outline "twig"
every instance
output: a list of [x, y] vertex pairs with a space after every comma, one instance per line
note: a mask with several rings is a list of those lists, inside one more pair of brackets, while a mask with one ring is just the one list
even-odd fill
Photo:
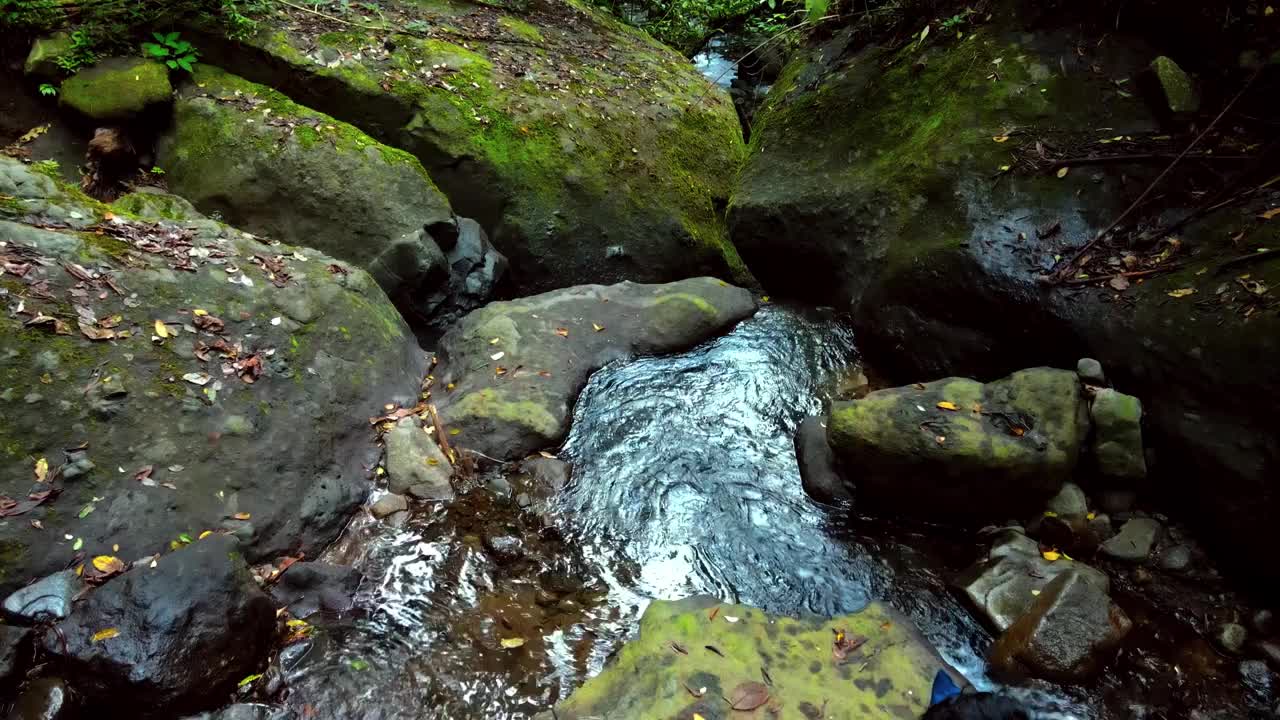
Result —
[[[1178, 157], [1172, 154], [1129, 154], [1094, 157], [1082, 157], [1061, 159], [1052, 162], [1051, 167], [1056, 168], [1066, 166], [1095, 165], [1118, 163], [1137, 163], [1171, 159]], [[1251, 156], [1233, 156], [1202, 154], [1187, 155], [1184, 159], [1199, 160], [1238, 161], [1247, 161], [1257, 159]]]
[[347, 20], [333, 15], [292, 3], [287, 0], [279, 0], [280, 4], [314, 15], [344, 24], [352, 27], [383, 32], [392, 32], [393, 30], [389, 28], [380, 26], [365, 25]]
[[1130, 278], [1131, 277], [1142, 277], [1178, 269], [1184, 266], [1180, 263], [1163, 267], [1140, 271], [1124, 272], [1090, 277], [1088, 278], [1073, 278], [1065, 281], [1061, 284], [1070, 285], [1081, 285], [1101, 281], [1109, 280], [1118, 277]]
[[1280, 249], [1269, 249], [1258, 251], [1250, 254], [1237, 257], [1223, 261], [1214, 272], [1219, 272], [1228, 267], [1248, 263], [1250, 262], [1280, 255]]
[[[432, 39], [431, 34], [413, 31], [403, 28], [361, 24], [289, 2], [288, 0], [279, 0], [281, 4], [301, 11], [356, 28], [395, 35], [406, 35], [426, 39]], [[441, 30], [455, 37], [480, 42], [489, 42], [540, 47], [542, 44], [522, 39], [508, 39], [468, 34], [441, 26]]]
[[1079, 259], [1118, 226], [1135, 209], [1140, 206], [1145, 199], [1184, 157], [1188, 155], [1231, 109], [1236, 103], [1251, 87], [1261, 73], [1260, 67], [1253, 74], [1242, 88], [1205, 129], [1195, 137], [1191, 143], [1154, 179], [1137, 199], [1102, 231], [1086, 244], [1077, 250], [1068, 261], [1048, 276], [1047, 281], [1054, 284], [1061, 283], [1069, 270]]

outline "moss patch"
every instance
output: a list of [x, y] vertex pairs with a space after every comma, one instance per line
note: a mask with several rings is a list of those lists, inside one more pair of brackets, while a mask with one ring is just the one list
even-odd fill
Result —
[[122, 120], [138, 115], [151, 106], [168, 102], [172, 94], [168, 71], [163, 65], [152, 61], [135, 58], [119, 58], [104, 61], [71, 77], [62, 83], [60, 97], [62, 104], [90, 118], [98, 120]]

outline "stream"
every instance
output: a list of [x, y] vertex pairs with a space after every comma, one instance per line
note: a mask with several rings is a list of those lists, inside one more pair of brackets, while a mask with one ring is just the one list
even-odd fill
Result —
[[603, 664], [636, 627], [647, 602], [705, 593], [781, 613], [827, 615], [855, 611], [872, 599], [883, 599], [909, 614], [949, 661], [980, 687], [989, 687], [981, 658], [990, 637], [948, 591], [942, 578], [953, 563], [968, 563], [977, 552], [968, 540], [948, 559], [947, 545], [887, 527], [869, 530], [845, 509], [819, 506], [802, 491], [791, 437], [799, 420], [822, 409], [825, 387], [856, 358], [852, 332], [826, 313], [769, 306], [728, 334], [682, 354], [616, 363], [594, 374], [576, 406], [572, 429], [560, 455], [574, 464], [573, 482], [546, 501], [521, 509], [518, 483], [493, 472], [451, 503], [430, 508], [398, 529], [370, 523], [352, 530], [329, 559], [355, 563], [366, 575], [354, 614], [311, 619], [318, 628], [310, 640], [287, 647], [280, 656], [290, 704], [305, 717], [527, 719], [562, 699]]

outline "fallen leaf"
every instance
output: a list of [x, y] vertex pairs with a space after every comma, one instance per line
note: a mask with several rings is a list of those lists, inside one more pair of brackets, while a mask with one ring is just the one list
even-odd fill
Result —
[[1067, 175], [1069, 171], [1068, 167], [1064, 166], [1059, 169], [1055, 175], [1059, 178], [1063, 178]]
[[1196, 293], [1195, 288], [1183, 288], [1168, 292], [1167, 295], [1174, 298], [1180, 298], [1189, 296]]
[[1008, 135], [1001, 135], [999, 136], [995, 136], [992, 138], [994, 142], [998, 143], [1002, 143], [1006, 142], [1010, 139]]
[[949, 401], [942, 401], [935, 404], [938, 408], [951, 411], [958, 411], [958, 407], [956, 404]]
[[734, 688], [726, 699], [730, 704], [732, 709], [738, 711], [751, 711], [765, 704], [769, 698], [768, 688], [762, 682], [748, 681], [740, 684]]
[[595, 323], [592, 324], [592, 325], [595, 332], [601, 332], [605, 330], [605, 327]]
[[72, 547], [73, 551], [78, 551], [82, 549], [84, 544], [83, 538], [77, 538], [74, 543]]
[[102, 573], [113, 574], [123, 572], [125, 566], [123, 562], [117, 557], [106, 555], [101, 555], [93, 558], [92, 563], [95, 569]]
[[86, 505], [80, 510], [78, 514], [78, 518], [82, 519], [86, 517], [90, 514], [95, 510], [95, 505], [91, 503]]
[[196, 372], [183, 374], [182, 379], [187, 382], [199, 386], [204, 386], [210, 382], [211, 378], [207, 373], [197, 373]]
[[1062, 556], [1060, 552], [1053, 550], [1042, 551], [1042, 557], [1046, 560], [1050, 562], [1054, 562], [1060, 559]]
[[1270, 220], [1280, 214], [1280, 208], [1274, 208], [1261, 213], [1258, 217], [1264, 220]]
[[501, 338], [499, 337], [494, 337], [496, 338], [492, 338], [489, 342], [490, 345], [496, 345], [501, 342]]
[[1086, 514], [1086, 519], [1091, 521], [1095, 519], [1096, 517], [1096, 513], [1094, 512], [1090, 512]]
[[1126, 290], [1130, 287], [1130, 282], [1125, 276], [1117, 276], [1108, 281], [1111, 288], [1117, 291], [1122, 292]]
[[239, 681], [238, 687], [244, 687], [249, 684], [261, 678], [263, 676], [260, 674], [252, 674]]
[[50, 124], [44, 124], [31, 129], [18, 138], [18, 144], [26, 144], [38, 138], [50, 129]]
[[501, 648], [510, 649], [519, 648], [525, 644], [525, 639], [520, 637], [514, 637], [512, 638], [505, 638], [500, 641]]
[[120, 632], [117, 628], [109, 628], [98, 631], [92, 635], [92, 642], [95, 643], [101, 642], [119, 636]]
[[491, 355], [491, 360], [496, 361], [501, 359], [505, 356], [505, 352], [500, 351]]
[[561, 327], [556, 329], [556, 334], [562, 337], [568, 337], [570, 331], [566, 328]]
[[234, 514], [233, 518], [237, 520], [246, 521], [251, 519], [251, 514], [247, 512], [242, 512]]
[[170, 333], [165, 323], [160, 320], [154, 320], [154, 334], [161, 339], [170, 337]]
[[213, 530], [203, 530], [197, 537], [198, 540], [202, 540], [209, 536], [213, 534]]
[[178, 540], [185, 544], [189, 544], [193, 542], [193, 540], [189, 534], [183, 533], [178, 536]]
[[559, 458], [555, 455], [546, 451], [539, 451], [539, 455], [544, 458], [554, 460]]
[[368, 662], [362, 659], [355, 659], [350, 662], [350, 667], [357, 671], [362, 671], [367, 670], [369, 666]]
[[48, 472], [48, 462], [46, 458], [42, 457], [35, 462], [34, 472], [35, 478], [37, 482], [45, 482]]
[[1022, 437], [1025, 433], [1025, 428], [1018, 426], [1012, 426], [1010, 430], [1011, 434], [1016, 437]]
[[1051, 518], [1058, 517], [1058, 513], [1053, 511], [1045, 511], [1044, 513], [1044, 517], [1049, 517]]

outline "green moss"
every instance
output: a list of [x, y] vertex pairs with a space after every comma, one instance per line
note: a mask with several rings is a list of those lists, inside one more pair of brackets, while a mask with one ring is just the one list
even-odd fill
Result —
[[63, 104], [91, 118], [99, 120], [122, 120], [138, 115], [148, 107], [169, 101], [173, 92], [167, 68], [159, 63], [136, 58], [108, 60], [76, 74], [62, 83], [60, 97]]
[[454, 420], [469, 419], [489, 419], [520, 424], [544, 437], [551, 438], [557, 437], [561, 430], [560, 426], [554, 415], [544, 406], [533, 401], [517, 401], [507, 400], [507, 391], [493, 388], [485, 388], [468, 394], [450, 408], [449, 414]]
[[508, 16], [499, 17], [499, 23], [505, 28], [513, 34], [527, 41], [538, 43], [543, 42], [543, 35], [537, 28], [522, 20]]

